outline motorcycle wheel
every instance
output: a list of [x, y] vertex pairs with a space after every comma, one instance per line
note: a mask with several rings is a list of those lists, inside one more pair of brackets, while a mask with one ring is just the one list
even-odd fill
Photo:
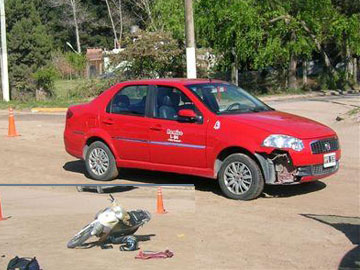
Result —
[[67, 247], [70, 248], [74, 248], [81, 245], [87, 240], [91, 237], [91, 233], [93, 229], [94, 225], [93, 223], [91, 224], [90, 224], [85, 227], [78, 233], [67, 243]]

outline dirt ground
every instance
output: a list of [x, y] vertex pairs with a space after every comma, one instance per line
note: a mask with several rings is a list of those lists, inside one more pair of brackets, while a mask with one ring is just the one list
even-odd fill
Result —
[[27, 187], [1, 187], [1, 191], [5, 215], [12, 215], [10, 219], [0, 222], [0, 269], [5, 269], [9, 260], [16, 255], [25, 256], [36, 256], [44, 270], [57, 269], [70, 269], [74, 270], [91, 269], [161, 269], [166, 268], [170, 269], [181, 264], [186, 269], [191, 268], [195, 262], [194, 254], [189, 253], [189, 249], [194, 250], [194, 227], [195, 199], [193, 187], [163, 188], [164, 204], [168, 213], [164, 215], [156, 214], [156, 199], [157, 191], [156, 187], [143, 187], [130, 190], [122, 187], [111, 190], [113, 195], [127, 209], [147, 209], [152, 215], [152, 220], [137, 231], [135, 235], [140, 236], [150, 236], [151, 240], [139, 242], [142, 250], [161, 251], [169, 249], [175, 253], [174, 257], [169, 259], [144, 261], [133, 259], [138, 252], [119, 252], [119, 245], [114, 245], [109, 249], [102, 249], [98, 246], [86, 249], [67, 249], [66, 244], [83, 226], [92, 221], [97, 211], [109, 206], [108, 195], [91, 192], [78, 193], [74, 187], [41, 188]]
[[[285, 187], [266, 187], [265, 192], [259, 199], [247, 202], [229, 200], [222, 196], [216, 183], [212, 180], [197, 177], [135, 170], [122, 170], [118, 179], [110, 183], [143, 184], [195, 184], [195, 192], [187, 190], [192, 195], [178, 195], [176, 190], [167, 198], [169, 207], [173, 205], [175, 211], [167, 216], [156, 217], [138, 233], [157, 234], [151, 241], [143, 243], [144, 247], [156, 250], [168, 247], [175, 249], [176, 257], [168, 260], [152, 262], [138, 262], [133, 259], [135, 254], [122, 254], [116, 247], [111, 250], [92, 249], [88, 250], [67, 250], [65, 245], [70, 236], [90, 220], [95, 212], [107, 204], [105, 195], [76, 193], [72, 187], [48, 188], [0, 187], [4, 211], [13, 218], [0, 223], [0, 270], [9, 257], [16, 254], [24, 255], [41, 254], [44, 269], [56, 269], [57, 259], [63, 261], [69, 269], [85, 269], [84, 265], [96, 269], [101, 265], [102, 269], [109, 269], [115, 265], [127, 269], [136, 267], [186, 269], [334, 269], [354, 263], [351, 258], [352, 254], [359, 255], [360, 223], [359, 193], [360, 165], [359, 151], [360, 123], [350, 119], [335, 121], [337, 115], [343, 115], [355, 105], [360, 106], [360, 96], [343, 96], [339, 97], [313, 97], [306, 99], [291, 99], [268, 102], [276, 109], [308, 117], [330, 126], [338, 133], [343, 153], [340, 170], [336, 175], [311, 184]], [[50, 115], [24, 113], [16, 113], [17, 129], [22, 136], [15, 138], [0, 137], [0, 183], [15, 184], [61, 184], [98, 183], [86, 178], [83, 173], [84, 165], [64, 152], [62, 137], [65, 115]], [[143, 202], [154, 205], [154, 196], [147, 197], [142, 193], [144, 188], [118, 193], [132, 209], [136, 206], [144, 207]], [[7, 112], [1, 111], [0, 116], [0, 134], [7, 134]]]

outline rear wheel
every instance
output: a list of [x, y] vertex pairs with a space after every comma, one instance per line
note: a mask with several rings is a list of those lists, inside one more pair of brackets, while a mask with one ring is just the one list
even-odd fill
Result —
[[95, 141], [97, 142], [92, 143], [87, 150], [85, 157], [85, 161], [86, 167], [88, 173], [91, 178], [96, 180], [107, 181], [112, 180], [117, 177], [118, 173], [118, 168], [117, 170], [116, 162], [114, 156], [110, 150], [107, 145], [100, 141]]
[[218, 175], [218, 179], [220, 187], [223, 193], [228, 197], [232, 199], [241, 200], [250, 200], [256, 198], [260, 195], [263, 190], [264, 186], [264, 181], [259, 167], [256, 162], [246, 155], [238, 153], [240, 154], [233, 154], [227, 157], [224, 161], [221, 167]]

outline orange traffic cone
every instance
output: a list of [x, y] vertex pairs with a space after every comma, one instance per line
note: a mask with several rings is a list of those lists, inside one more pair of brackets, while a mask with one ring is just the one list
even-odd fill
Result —
[[13, 109], [10, 106], [9, 111], [9, 120], [8, 133], [8, 137], [12, 137], [19, 136], [16, 131], [14, 115]]
[[7, 220], [8, 218], [3, 217], [1, 203], [1, 197], [0, 200], [0, 221]]
[[162, 191], [161, 187], [158, 187], [157, 200], [157, 213], [160, 214], [165, 214], [166, 212], [164, 208], [163, 203]]

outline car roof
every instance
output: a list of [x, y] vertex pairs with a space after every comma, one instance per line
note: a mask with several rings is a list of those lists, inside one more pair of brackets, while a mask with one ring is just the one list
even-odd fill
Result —
[[172, 84], [177, 83], [175, 84], [189, 85], [193, 84], [210, 83], [224, 83], [228, 84], [229, 83], [221, 80], [213, 79], [197, 79], [177, 78], [161, 78], [159, 79], [148, 79], [140, 80], [126, 81], [121, 83], [132, 84], [139, 84], [143, 83], [146, 84], [150, 84], [154, 83], [155, 84], [159, 83], [164, 84]]

